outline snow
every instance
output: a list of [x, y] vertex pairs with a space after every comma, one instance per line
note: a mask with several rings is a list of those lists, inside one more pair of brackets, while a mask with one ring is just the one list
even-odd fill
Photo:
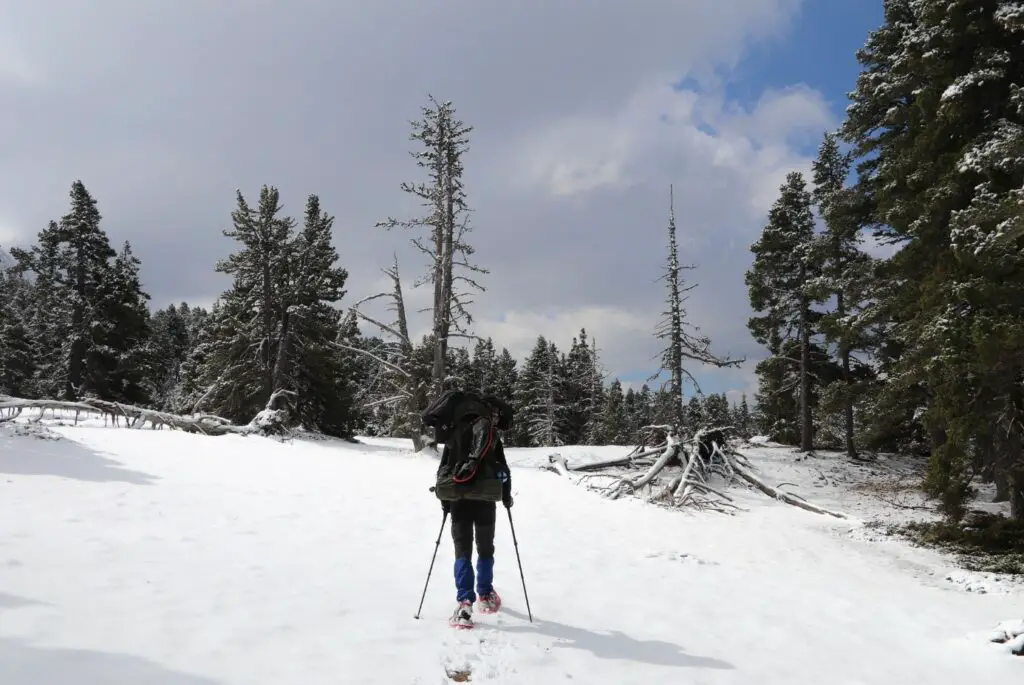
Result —
[[[734, 493], [745, 511], [736, 516], [670, 511], [632, 499], [609, 501], [563, 477], [528, 465], [544, 463], [547, 450], [507, 450], [514, 470], [514, 520], [534, 621], [528, 621], [507, 518], [499, 507], [496, 584], [505, 601], [501, 615], [479, 617], [476, 631], [451, 631], [445, 622], [454, 605], [451, 538], [444, 530], [420, 621], [413, 620], [441, 522], [441, 509], [428, 491], [436, 465], [434, 456], [413, 454], [405, 441], [376, 438], [360, 443], [231, 435], [212, 437], [175, 432], [102, 427], [97, 422], [75, 426], [0, 426], [0, 684], [74, 683], [80, 685], [440, 684], [454, 681], [446, 674], [468, 669], [471, 683], [589, 683], [788, 684], [1021, 683], [1024, 661], [990, 639], [996, 627], [1023, 614], [1019, 591], [978, 594], [944, 579], [952, 564], [938, 553], [856, 535], [863, 524], [818, 516], [741, 489]], [[747, 451], [762, 478], [823, 504], [866, 518], [885, 507], [851, 488], [823, 456], [796, 461], [792, 453], [762, 441]], [[561, 447], [570, 462], [619, 456], [622, 448]]]

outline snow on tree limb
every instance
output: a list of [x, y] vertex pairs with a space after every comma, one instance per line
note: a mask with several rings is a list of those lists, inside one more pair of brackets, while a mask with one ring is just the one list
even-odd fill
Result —
[[271, 415], [261, 412], [247, 425], [234, 425], [219, 417], [208, 415], [185, 416], [137, 407], [120, 403], [88, 398], [77, 401], [66, 401], [43, 399], [25, 399], [0, 395], [0, 410], [14, 410], [15, 415], [0, 419], [0, 423], [14, 419], [27, 409], [37, 409], [41, 413], [31, 421], [38, 422], [46, 411], [67, 411], [97, 415], [107, 418], [116, 426], [123, 417], [130, 428], [141, 428], [148, 423], [153, 428], [166, 427], [192, 433], [214, 436], [233, 434], [243, 435], [263, 432]]

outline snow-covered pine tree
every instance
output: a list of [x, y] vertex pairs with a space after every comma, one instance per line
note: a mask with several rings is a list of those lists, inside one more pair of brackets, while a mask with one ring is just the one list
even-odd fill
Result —
[[734, 408], [732, 413], [733, 422], [736, 427], [737, 434], [744, 439], [749, 439], [752, 435], [752, 417], [746, 393], [742, 393], [741, 400]]
[[578, 337], [574, 337], [567, 357], [563, 389], [565, 441], [569, 444], [583, 444], [588, 442], [588, 428], [596, 412], [600, 412], [600, 404], [599, 386], [594, 384], [599, 373], [590, 343], [585, 329], [581, 329]]
[[496, 361], [496, 370], [493, 385], [493, 392], [499, 397], [508, 401], [515, 397], [516, 388], [518, 380], [519, 372], [517, 360], [512, 356], [508, 349], [503, 347], [501, 352]]
[[703, 413], [704, 419], [709, 428], [719, 428], [733, 425], [731, 412], [728, 400], [724, 394], [720, 393], [711, 393], [704, 398], [703, 407]]
[[427, 256], [429, 263], [427, 275], [416, 284], [431, 283], [434, 289], [432, 312], [432, 336], [434, 351], [431, 378], [431, 391], [436, 394], [442, 392], [447, 375], [446, 367], [450, 337], [467, 335], [466, 326], [472, 325], [472, 318], [468, 310], [470, 290], [481, 292], [485, 289], [476, 281], [476, 274], [486, 274], [486, 270], [469, 262], [475, 251], [467, 241], [467, 235], [471, 229], [463, 179], [464, 166], [463, 157], [468, 149], [469, 134], [473, 129], [457, 119], [451, 102], [440, 103], [430, 95], [429, 105], [422, 108], [422, 119], [413, 123], [412, 139], [421, 142], [423, 148], [413, 153], [419, 167], [427, 170], [427, 181], [416, 183], [406, 182], [401, 185], [402, 190], [420, 199], [427, 211], [427, 215], [409, 220], [388, 219], [377, 224], [390, 230], [395, 227], [414, 228], [427, 227], [430, 241], [425, 242], [418, 237], [412, 240], [415, 247]]
[[823, 314], [817, 326], [827, 342], [834, 345], [843, 376], [842, 382], [829, 385], [823, 400], [825, 414], [837, 410], [843, 414], [843, 446], [851, 459], [858, 455], [855, 439], [855, 407], [864, 396], [874, 376], [874, 370], [857, 355], [873, 346], [872, 329], [863, 315], [873, 293], [873, 261], [860, 247], [860, 233], [864, 219], [857, 195], [845, 186], [852, 159], [841, 152], [837, 135], [826, 133], [813, 166], [814, 189], [812, 198], [824, 223], [824, 231], [816, 237], [811, 256], [821, 276], [811, 285], [817, 302], [825, 302], [835, 298], [835, 309]]
[[132, 252], [130, 244], [126, 241], [101, 280], [93, 310], [93, 323], [88, 368], [96, 368], [94, 386], [99, 397], [137, 406], [145, 406], [151, 403], [157, 392], [154, 382], [155, 349], [153, 344], [150, 312], [148, 307], [149, 295], [143, 291], [139, 275], [140, 261]]
[[628, 445], [634, 442], [637, 438], [632, 434], [630, 417], [626, 405], [622, 382], [616, 378], [612, 382], [607, 392], [604, 415], [605, 424], [604, 435], [606, 443], [610, 445]]
[[152, 380], [155, 390], [154, 402], [158, 409], [165, 411], [174, 411], [178, 404], [179, 394], [181, 390], [181, 367], [194, 346], [188, 318], [189, 311], [183, 302], [180, 307], [172, 304], [153, 313], [151, 326], [153, 333], [154, 357]]
[[667, 263], [664, 277], [668, 291], [666, 299], [667, 308], [656, 330], [656, 337], [666, 341], [659, 370], [648, 380], [654, 380], [663, 373], [669, 374], [665, 386], [672, 400], [668, 424], [674, 426], [677, 431], [682, 429], [684, 422], [683, 399], [683, 382], [688, 379], [699, 393], [699, 384], [685, 364], [689, 361], [721, 368], [741, 365], [745, 360], [718, 356], [712, 353], [710, 337], [700, 334], [700, 329], [689, 322], [684, 306], [688, 297], [687, 293], [697, 287], [696, 283], [687, 285], [681, 275], [681, 271], [697, 268], [692, 265], [681, 265], [679, 258], [676, 234], [673, 189], [670, 184]]
[[343, 377], [346, 350], [337, 346], [341, 314], [333, 305], [343, 297], [347, 271], [336, 265], [337, 255], [330, 243], [333, 218], [321, 211], [316, 195], [308, 198], [303, 229], [296, 234], [293, 218], [279, 215], [282, 211], [278, 189], [262, 186], [258, 208], [251, 208], [239, 191], [237, 195], [238, 208], [232, 213], [233, 227], [223, 232], [240, 243], [241, 249], [218, 262], [217, 270], [234, 276], [232, 287], [221, 296], [200, 336], [200, 342], [192, 354], [197, 360], [183, 369], [197, 378], [187, 378], [184, 386], [203, 390], [192, 409], [211, 412], [236, 421], [248, 421], [265, 408], [287, 412], [289, 422], [332, 435], [348, 436], [352, 422], [350, 379]]
[[[960, 518], [971, 495], [971, 478], [979, 462], [1001, 462], [1000, 472], [1017, 484], [1010, 491], [1024, 494], [1024, 460], [1021, 456], [1024, 370], [1022, 310], [1020, 190], [1024, 183], [1024, 157], [1021, 150], [1024, 29], [1019, 3], [994, 0], [892, 0], [886, 3], [884, 25], [871, 34], [858, 56], [862, 68], [842, 132], [860, 160], [857, 189], [873, 209], [872, 219], [883, 235], [902, 246], [884, 267], [900, 284], [884, 292], [881, 305], [891, 318], [890, 335], [896, 351], [886, 354], [887, 398], [912, 397], [919, 405], [905, 408], [919, 416], [928, 432], [931, 456], [927, 490], [939, 498], [947, 516]], [[1015, 518], [1024, 518], [1023, 494], [1011, 506]], [[990, 444], [992, 426], [1001, 427]]]
[[685, 414], [683, 424], [687, 433], [691, 435], [703, 428], [707, 426], [707, 422], [704, 409], [704, 403], [700, 395], [693, 395], [689, 399], [685, 408]]
[[31, 284], [13, 269], [0, 268], [0, 393], [18, 397], [33, 398], [32, 382], [35, 371], [35, 349], [26, 324], [29, 320], [32, 291]]
[[[811, 346], [815, 319], [809, 287], [816, 275], [810, 253], [814, 242], [814, 221], [811, 209], [811, 197], [802, 173], [791, 171], [780, 188], [780, 196], [773, 205], [761, 237], [750, 247], [755, 256], [753, 266], [745, 273], [752, 309], [759, 313], [749, 319], [748, 326], [758, 343], [768, 346], [772, 360], [791, 361], [799, 366], [800, 448], [805, 451], [813, 450], [813, 440]], [[799, 344], [799, 358], [794, 360], [784, 355], [784, 344], [790, 331], [795, 331]]]
[[563, 385], [563, 362], [555, 344], [539, 335], [532, 351], [528, 357], [518, 378], [515, 395], [518, 414], [517, 427], [514, 433], [516, 444], [520, 446], [553, 446], [565, 444], [564, 433], [564, 406], [561, 402], [561, 392]]
[[448, 349], [448, 359], [446, 363], [447, 376], [444, 388], [474, 388], [473, 378], [472, 359], [469, 350], [463, 346], [457, 346]]
[[[95, 201], [81, 181], [74, 181], [70, 191], [71, 208], [58, 222], [52, 222], [39, 233], [37, 243], [27, 250], [11, 249], [21, 271], [31, 271], [36, 275], [29, 327], [33, 341], [42, 351], [37, 366], [35, 383], [37, 395], [72, 400], [87, 396], [95, 396], [101, 399], [119, 399], [107, 383], [111, 374], [118, 374], [116, 363], [133, 364], [130, 345], [143, 344], [144, 334], [140, 337], [133, 335], [120, 342], [115, 339], [120, 309], [110, 306], [109, 298], [117, 291], [116, 281], [120, 279], [125, 288], [133, 287], [132, 274], [138, 263], [130, 259], [118, 267], [117, 256], [100, 224], [102, 218]], [[145, 298], [140, 287], [133, 292], [138, 297]]]
[[[492, 338], [476, 340], [470, 365], [467, 374], [467, 386], [485, 394], [495, 394], [497, 381], [499, 373], [498, 366], [498, 358]], [[512, 398], [510, 394], [503, 399], [507, 401]]]
[[348, 272], [338, 264], [339, 256], [332, 244], [333, 217], [322, 210], [318, 196], [310, 195], [307, 199], [302, 230], [297, 233], [287, 254], [292, 258], [287, 270], [290, 278], [283, 288], [274, 374], [277, 388], [286, 388], [295, 393], [292, 405], [292, 413], [296, 422], [304, 428], [335, 436], [350, 437], [357, 419], [353, 405], [355, 391], [350, 350], [337, 347], [338, 339], [353, 334], [350, 328], [342, 330], [342, 314], [336, 305], [344, 298]]

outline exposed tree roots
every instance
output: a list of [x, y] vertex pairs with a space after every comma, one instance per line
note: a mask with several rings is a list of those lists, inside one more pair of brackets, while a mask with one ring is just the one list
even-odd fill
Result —
[[[580, 472], [587, 472], [577, 478], [577, 482], [611, 499], [634, 496], [661, 506], [715, 511], [731, 514], [741, 509], [727, 491], [733, 485], [751, 486], [770, 497], [814, 513], [845, 519], [847, 515], [814, 505], [799, 497], [768, 485], [754, 474], [753, 469], [746, 457], [734, 449], [727, 439], [727, 428], [703, 429], [686, 442], [664, 427], [649, 427], [664, 430], [664, 440], [654, 448], [639, 447], [628, 457], [572, 467], [560, 453], [549, 456], [548, 470], [569, 477]], [[630, 472], [638, 468], [647, 468], [639, 474]]]

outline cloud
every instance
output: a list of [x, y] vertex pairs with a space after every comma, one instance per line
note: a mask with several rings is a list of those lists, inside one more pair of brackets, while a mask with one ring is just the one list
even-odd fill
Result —
[[[228, 285], [212, 266], [235, 247], [223, 235], [239, 188], [251, 199], [264, 183], [279, 186], [288, 212], [300, 217], [307, 194], [319, 193], [324, 208], [336, 216], [334, 241], [350, 274], [347, 304], [387, 286], [378, 273], [398, 252], [404, 281], [413, 281], [426, 267], [404, 233], [373, 228], [381, 218], [416, 215], [419, 206], [399, 190], [400, 182], [421, 178], [410, 153], [409, 120], [417, 117], [428, 93], [455, 102], [458, 115], [475, 128], [465, 166], [477, 261], [490, 270], [474, 306], [479, 331], [522, 351], [543, 331], [564, 348], [581, 326], [597, 338], [611, 373], [631, 377], [651, 370], [658, 344], [650, 334], [661, 308], [668, 184], [673, 183], [683, 260], [700, 265], [690, 276], [701, 283], [688, 304], [691, 319], [711, 335], [718, 349], [742, 355], [757, 352], [744, 325], [747, 314], [743, 275], [756, 234], [787, 170], [808, 167], [803, 148], [830, 124], [825, 101], [806, 87], [767, 91], [746, 107], [727, 99], [720, 81], [753, 45], [783, 39], [801, 0], [650, 0], [632, 3], [556, 3], [528, 0], [513, 3], [325, 0], [277, 3], [266, 0], [109, 0], [101, 4], [53, 0], [37, 3], [0, 2], [0, 34], [19, 37], [0, 57], [0, 98], [9, 137], [0, 174], [0, 207], [22, 243], [66, 210], [70, 183], [80, 178], [96, 196], [112, 241], [130, 240], [143, 262], [143, 280], [157, 306], [176, 301], [208, 302]], [[406, 288], [411, 310], [428, 304], [428, 288]], [[35, 74], [31, 90], [2, 74]], [[414, 316], [413, 330], [423, 330], [425, 315]]]

